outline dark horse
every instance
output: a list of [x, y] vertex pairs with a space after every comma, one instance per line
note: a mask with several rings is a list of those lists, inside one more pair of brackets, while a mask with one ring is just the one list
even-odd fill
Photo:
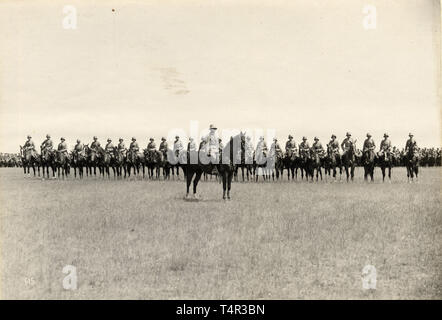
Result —
[[304, 173], [305, 171], [305, 175], [307, 182], [309, 178], [309, 175], [313, 181], [313, 168], [312, 163], [311, 150], [309, 149], [301, 149], [300, 152], [299, 162], [299, 166], [301, 171], [301, 179], [305, 178], [304, 177]]
[[130, 178], [131, 172], [131, 168], [133, 168], [134, 172], [134, 176], [135, 176], [139, 175], [140, 167], [140, 165], [144, 165], [143, 162], [144, 161], [142, 155], [138, 152], [134, 150], [128, 150], [126, 156], [127, 173]]
[[340, 174], [340, 178], [341, 178], [342, 172], [341, 160], [340, 156], [338, 152], [334, 152], [330, 143], [328, 144], [327, 145], [327, 155], [325, 161], [324, 168], [325, 166], [325, 174], [331, 175], [332, 173], [333, 178], [336, 180], [337, 169], [335, 168], [339, 167]]
[[219, 155], [219, 159], [218, 163], [212, 163], [207, 160], [209, 160], [204, 151], [193, 151], [187, 153], [188, 157], [186, 162], [180, 161], [181, 166], [186, 173], [186, 198], [189, 198], [189, 189], [193, 179], [193, 195], [196, 200], [196, 196], [197, 186], [202, 174], [205, 173], [212, 174], [214, 168], [216, 168], [222, 179], [223, 185], [223, 199], [230, 199], [230, 194], [231, 184], [235, 169], [235, 155], [238, 149], [241, 145], [241, 140], [244, 135], [243, 132], [231, 138]]
[[405, 163], [407, 170], [407, 172], [408, 182], [410, 182], [410, 177], [412, 182], [415, 174], [416, 178], [417, 181], [418, 177], [419, 159], [417, 151], [415, 153], [415, 148], [411, 147], [413, 148], [408, 148], [407, 152], [405, 156]]
[[112, 168], [113, 172], [114, 179], [116, 178], [116, 174], [114, 153], [114, 149], [108, 150], [106, 150], [99, 146], [98, 148], [97, 146], [97, 150], [100, 156], [101, 161], [100, 162], [100, 167], [103, 169], [101, 170], [103, 177], [107, 176], [109, 180], [110, 178], [110, 168]]
[[86, 143], [85, 148], [86, 155], [87, 169], [86, 167], [87, 174], [92, 176], [92, 167], [93, 169], [94, 176], [96, 176], [96, 170], [97, 166], [99, 169], [100, 174], [102, 170], [102, 169], [100, 165], [100, 155], [95, 148], [90, 148]]
[[347, 182], [349, 181], [349, 177], [353, 182], [354, 176], [354, 172], [356, 164], [356, 148], [355, 143], [356, 145], [356, 140], [353, 142], [349, 141], [350, 145], [348, 149], [342, 156], [342, 163], [345, 168]]
[[390, 151], [382, 150], [377, 154], [378, 163], [381, 169], [382, 173], [383, 181], [385, 181], [386, 173], [386, 168], [388, 168], [388, 174], [389, 182], [391, 182], [391, 172], [393, 164], [393, 159], [392, 154]]
[[246, 151], [246, 146], [245, 135], [241, 135], [241, 144], [236, 156], [235, 165], [236, 163], [235, 170], [235, 175], [237, 178], [238, 174], [238, 169], [241, 168], [242, 178], [243, 183], [245, 180], [244, 170], [246, 170], [247, 181], [249, 181], [250, 176], [253, 176], [253, 170], [252, 172], [253, 164], [253, 153], [251, 153]]
[[43, 147], [41, 149], [41, 158], [42, 176], [44, 180], [45, 175], [45, 171], [48, 178], [49, 180], [49, 168], [53, 169], [52, 170], [52, 177], [55, 178], [56, 167], [55, 158], [55, 152], [54, 150], [50, 150]]
[[118, 147], [114, 147], [114, 165], [116, 172], [118, 178], [122, 178], [122, 173], [124, 169], [124, 177], [126, 177], [126, 163], [125, 151], [127, 150], [119, 150]]
[[60, 177], [60, 175], [64, 178], [68, 176], [70, 168], [69, 163], [69, 158], [67, 152], [61, 152], [57, 150], [56, 151], [55, 150], [56, 154], [55, 162], [57, 170], [58, 177]]
[[[160, 169], [163, 162], [163, 153], [157, 150], [145, 150], [144, 155], [145, 153], [145, 163], [147, 167], [149, 180], [150, 179], [158, 179], [159, 181], [160, 175]], [[144, 171], [143, 173], [143, 178], [144, 176]]]
[[312, 181], [314, 176], [315, 171], [316, 169], [316, 181], [318, 181], [320, 175], [320, 177], [321, 181], [322, 179], [322, 169], [321, 169], [323, 161], [325, 155], [323, 152], [314, 150], [315, 149], [311, 148], [311, 165]]
[[364, 180], [367, 180], [369, 175], [372, 182], [374, 179], [375, 158], [376, 157], [373, 148], [367, 148], [363, 153], [363, 157], [362, 161], [364, 168]]
[[288, 176], [288, 180], [290, 180], [290, 172], [293, 181], [295, 178], [295, 173], [297, 173], [296, 165], [297, 161], [296, 156], [296, 150], [290, 150], [289, 148], [285, 154], [283, 159], [284, 167], [287, 171]]
[[86, 157], [84, 153], [80, 151], [74, 150], [71, 155], [72, 160], [71, 162], [74, 169], [74, 176], [76, 179], [77, 173], [77, 168], [78, 170], [78, 174], [80, 179], [82, 179], [84, 175], [84, 168], [86, 165]]
[[35, 150], [25, 147], [20, 146], [20, 153], [23, 167], [24, 171], [24, 174], [30, 176], [30, 168], [34, 169], [33, 170], [34, 178], [36, 174], [36, 166], [38, 170], [38, 174], [40, 177], [40, 170], [38, 156]]

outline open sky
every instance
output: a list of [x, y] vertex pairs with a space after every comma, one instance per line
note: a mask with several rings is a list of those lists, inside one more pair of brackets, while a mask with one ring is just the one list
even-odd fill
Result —
[[[384, 132], [388, 132], [393, 144], [403, 147], [411, 130], [419, 145], [440, 147], [441, 143], [440, 56], [440, 6], [437, 0], [387, 1], [361, 0], [305, 1], [86, 1], [8, 1], [0, 1], [0, 152], [17, 152], [29, 133], [37, 144], [50, 132], [55, 143], [63, 135], [71, 148], [77, 138], [89, 144], [95, 134], [103, 143], [108, 136], [116, 141], [120, 136], [128, 140], [134, 135], [144, 148], [150, 137], [173, 136], [176, 129], [182, 128], [183, 134], [189, 134], [190, 121], [198, 121], [200, 131], [215, 123], [220, 130], [230, 128], [245, 129], [254, 137], [255, 130], [274, 130], [280, 141], [285, 143], [288, 133], [294, 134], [297, 143], [304, 134], [311, 142], [316, 134], [325, 143], [333, 132], [342, 140], [347, 130], [361, 143], [367, 132], [371, 132], [378, 145]], [[62, 28], [64, 4], [74, 5], [77, 10], [77, 27], [74, 31]], [[375, 5], [377, 15], [376, 29], [365, 30], [363, 26], [365, 4]]]

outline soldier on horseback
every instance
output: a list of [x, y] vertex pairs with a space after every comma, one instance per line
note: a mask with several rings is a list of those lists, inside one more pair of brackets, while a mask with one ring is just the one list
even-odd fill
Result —
[[413, 137], [414, 135], [411, 133], [409, 133], [409, 138], [406, 143], [405, 150], [406, 155], [409, 151], [410, 150], [412, 150], [412, 152], [417, 152], [418, 149], [417, 144]]
[[33, 143], [32, 138], [29, 134], [27, 137], [26, 143], [25, 141], [24, 146], [24, 151], [31, 150], [31, 155], [35, 157], [36, 153], [34, 141]]
[[118, 152], [122, 154], [124, 154], [124, 153], [126, 150], [124, 142], [125, 141], [121, 138], [119, 138], [119, 143], [117, 147]]
[[301, 154], [306, 154], [310, 151], [310, 147], [306, 137], [304, 135], [302, 139], [303, 140], [299, 145], [299, 150]]
[[335, 155], [339, 154], [339, 143], [336, 139], [336, 135], [334, 134], [332, 134], [331, 139], [328, 145], [330, 146], [331, 151], [333, 155]]
[[40, 147], [42, 151], [51, 151], [53, 148], [53, 143], [49, 134], [48, 135], [47, 133], [46, 138], [41, 145], [41, 147]]
[[289, 154], [295, 153], [297, 148], [296, 143], [293, 139], [293, 136], [291, 135], [288, 136], [288, 141], [286, 142], [285, 149], [286, 153]]
[[325, 151], [323, 147], [321, 142], [320, 142], [318, 137], [314, 137], [314, 141], [315, 141], [312, 146], [312, 148], [314, 153], [319, 155], [320, 158], [324, 156], [325, 155]]
[[132, 137], [132, 141], [130, 145], [130, 151], [135, 152], [133, 153], [138, 154], [139, 152], [139, 147], [138, 142], [137, 142], [135, 137]]
[[258, 155], [262, 155], [267, 156], [267, 150], [268, 152], [267, 146], [264, 137], [265, 136], [261, 136], [257, 145], [255, 153]]
[[148, 143], [147, 150], [149, 152], [155, 151], [156, 149], [156, 143], [154, 142], [154, 138], [150, 138], [149, 140], [150, 142]]
[[84, 151], [84, 146], [81, 142], [80, 139], [77, 139], [76, 142], [77, 142], [75, 146], [74, 147], [74, 153], [75, 151], [78, 155], [79, 154], [83, 155]]
[[165, 137], [162, 137], [161, 139], [162, 143], [161, 141], [159, 148], [159, 151], [163, 153], [163, 155], [166, 155], [167, 154], [168, 146], [167, 142]]
[[174, 151], [175, 156], [178, 158], [180, 153], [183, 149], [183, 145], [181, 141], [180, 140], [179, 136], [177, 135], [175, 138], [173, 151]]
[[100, 143], [98, 141], [96, 136], [93, 137], [93, 142], [91, 143], [90, 148], [91, 149], [95, 151], [97, 151], [97, 149], [100, 145]]
[[375, 143], [370, 133], [367, 133], [367, 138], [364, 142], [363, 147], [363, 153], [365, 153], [367, 151], [373, 151], [375, 148]]
[[67, 145], [65, 141], [65, 138], [63, 137], [60, 138], [61, 142], [58, 144], [58, 148], [57, 149], [60, 154], [63, 154], [67, 155], [68, 151], [67, 149]]
[[282, 157], [282, 151], [278, 142], [277, 138], [275, 138], [274, 137], [273, 142], [270, 148], [270, 154], [279, 158], [280, 157]]
[[107, 152], [111, 157], [112, 159], [114, 156], [114, 144], [113, 146], [112, 141], [109, 137], [107, 140], [107, 143], [105, 147], [105, 152]]
[[390, 136], [386, 133], [384, 133], [384, 138], [381, 142], [380, 144], [380, 148], [379, 155], [385, 157], [385, 159], [389, 159], [391, 154], [391, 141], [387, 138]]
[[352, 133], [348, 132], [346, 133], [346, 137], [341, 144], [341, 147], [343, 151], [343, 155], [345, 155], [349, 150], [352, 144], [356, 143], [355, 142], [351, 136], [351, 134]]
[[217, 128], [212, 123], [209, 128], [210, 132], [209, 133], [205, 138], [205, 145], [206, 153], [208, 157], [210, 162], [214, 164], [218, 164], [219, 162], [219, 140], [218, 136], [216, 132]]

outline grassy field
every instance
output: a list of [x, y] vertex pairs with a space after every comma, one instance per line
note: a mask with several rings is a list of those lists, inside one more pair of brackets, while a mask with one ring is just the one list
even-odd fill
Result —
[[[248, 183], [233, 183], [232, 200], [226, 202], [221, 199], [222, 187], [214, 182], [202, 182], [199, 187], [201, 200], [197, 202], [184, 202], [185, 184], [181, 181], [166, 182], [95, 180], [44, 181], [24, 178], [20, 169], [0, 169], [1, 265], [0, 293], [3, 299], [19, 298], [76, 299], [83, 298], [184, 299], [278, 299], [341, 298], [345, 299], [442, 298], [442, 259], [441, 172], [440, 168], [422, 169], [419, 183], [407, 184], [404, 168], [394, 168], [392, 184], [382, 184], [377, 168], [375, 184], [367, 184], [362, 181], [362, 169], [358, 167], [355, 183], [308, 183], [302, 182]], [[375, 266], [377, 273], [377, 290], [362, 290], [361, 269], [368, 264]], [[72, 265], [77, 268], [78, 288], [72, 292], [62, 287], [64, 265]]]

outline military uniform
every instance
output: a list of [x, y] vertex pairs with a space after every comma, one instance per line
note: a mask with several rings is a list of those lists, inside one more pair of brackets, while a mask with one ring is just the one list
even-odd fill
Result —
[[123, 141], [122, 141], [120, 142], [119, 142], [118, 146], [118, 150], [119, 152], [123, 152], [125, 149], [125, 145]]
[[297, 146], [296, 147], [296, 142], [293, 140], [288, 140], [286, 143], [285, 148], [286, 152], [292, 151], [293, 153], [296, 150]]
[[315, 141], [312, 146], [313, 150], [317, 153], [321, 153], [324, 152], [324, 149], [321, 142], [317, 141]]
[[64, 153], [67, 154], [67, 145], [65, 141], [63, 141], [59, 143], [58, 146], [58, 150], [60, 153]]
[[219, 154], [219, 139], [216, 133], [214, 132], [210, 132], [205, 138], [205, 143], [206, 153], [209, 155], [216, 155], [218, 152]]
[[173, 150], [175, 155], [178, 157], [180, 152], [184, 149], [182, 142], [179, 139], [174, 142], [174, 148]]
[[48, 138], [42, 143], [41, 147], [42, 149], [51, 150], [52, 150], [53, 146], [53, 143], [51, 139], [49, 138]]
[[411, 148], [412, 150], [416, 150], [417, 148], [417, 144], [413, 137], [411, 137], [407, 140], [405, 148], [405, 152], [406, 152]]
[[31, 140], [27, 140], [24, 144], [24, 148], [32, 150], [36, 151], [35, 150], [35, 145], [33, 141]]
[[154, 141], [153, 141], [149, 142], [149, 143], [147, 147], [147, 150], [150, 151], [155, 151], [156, 147], [156, 145]]
[[391, 141], [387, 138], [386, 138], [382, 140], [380, 145], [380, 149], [381, 151], [385, 151], [389, 152], [391, 148]]
[[349, 137], [346, 137], [341, 144], [341, 148], [343, 149], [344, 154], [347, 152], [352, 144], [354, 145], [355, 142], [353, 138]]
[[77, 143], [74, 147], [74, 151], [78, 153], [83, 153], [84, 147], [85, 146], [81, 143]]
[[278, 142], [276, 141], [274, 141], [271, 146], [271, 152], [272, 156], [274, 153], [276, 156], [280, 156], [282, 155], [282, 151]]
[[309, 143], [306, 141], [304, 141], [300, 143], [299, 146], [299, 150], [303, 152], [309, 151], [310, 149]]
[[137, 141], [132, 141], [130, 145], [130, 150], [136, 152], [137, 154], [139, 150], [139, 146]]
[[257, 145], [256, 149], [256, 153], [257, 155], [262, 154], [266, 155], [268, 150], [267, 147], [266, 142], [264, 140], [260, 140]]
[[113, 146], [112, 142], [108, 142], [105, 147], [105, 151], [109, 152], [110, 153], [114, 151], [114, 144]]
[[166, 153], [168, 149], [168, 145], [166, 141], [162, 141], [160, 144], [159, 149], [159, 151], [163, 152], [161, 153]]
[[367, 138], [364, 142], [363, 147], [363, 152], [364, 152], [368, 150], [374, 150], [375, 148], [375, 144], [374, 140], [370, 137], [371, 138]]
[[332, 139], [329, 143], [330, 148], [333, 154], [334, 153], [339, 153], [339, 143], [336, 139]]
[[99, 140], [95, 140], [91, 143], [90, 147], [91, 149], [96, 150], [100, 145], [101, 144], [97, 141]]

